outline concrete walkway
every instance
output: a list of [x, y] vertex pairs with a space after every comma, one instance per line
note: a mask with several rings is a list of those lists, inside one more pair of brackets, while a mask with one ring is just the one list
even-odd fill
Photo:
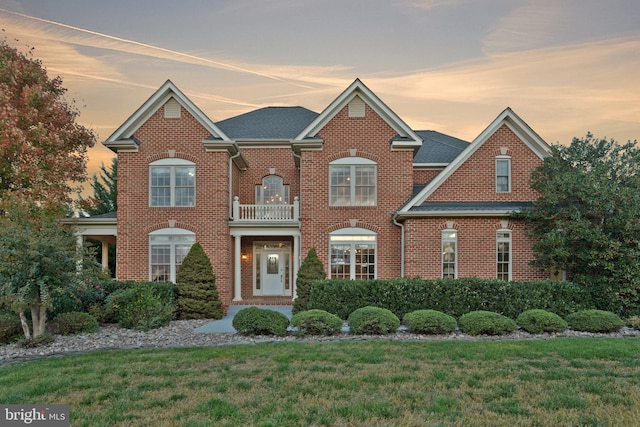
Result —
[[[240, 305], [229, 305], [226, 316], [223, 318], [204, 325], [195, 329], [194, 332], [205, 333], [233, 333], [237, 332], [232, 325], [232, 321], [235, 316], [241, 309], [250, 307], [252, 306]], [[286, 315], [290, 320], [292, 316], [292, 305], [286, 306], [266, 305], [264, 306], [257, 306], [258, 308], [267, 309], [280, 312]]]

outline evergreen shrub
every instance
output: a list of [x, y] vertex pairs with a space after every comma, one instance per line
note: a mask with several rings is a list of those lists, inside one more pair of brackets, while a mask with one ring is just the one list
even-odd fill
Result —
[[309, 309], [308, 304], [313, 280], [320, 280], [325, 279], [326, 275], [323, 264], [322, 263], [317, 256], [315, 248], [311, 248], [298, 270], [296, 282], [296, 298], [293, 303], [292, 313], [295, 314]]
[[632, 316], [626, 319], [626, 324], [631, 327], [635, 329], [640, 329], [640, 316], [634, 315], [636, 316]]
[[539, 309], [532, 309], [521, 313], [516, 320], [517, 325], [529, 333], [535, 334], [557, 332], [561, 332], [566, 330], [568, 325], [562, 318], [554, 313]]
[[291, 321], [291, 325], [297, 328], [300, 334], [307, 335], [334, 335], [340, 333], [344, 322], [337, 316], [322, 310], [313, 309], [293, 314]]
[[455, 318], [439, 311], [433, 310], [417, 310], [406, 314], [403, 318], [402, 323], [407, 327], [410, 332], [421, 334], [446, 334], [455, 331], [457, 326], [457, 322]]
[[285, 336], [289, 324], [289, 320], [286, 315], [277, 311], [255, 307], [249, 307], [240, 310], [233, 318], [232, 325], [240, 334], [252, 336], [257, 335], [268, 335]]
[[96, 318], [89, 314], [84, 312], [69, 312], [58, 315], [48, 326], [50, 331], [54, 334], [63, 335], [67, 335], [96, 332], [98, 330], [99, 326]]
[[177, 299], [177, 318], [182, 319], [221, 319], [224, 315], [224, 308], [220, 299], [216, 285], [216, 278], [210, 261], [199, 243], [195, 243], [183, 261], [176, 275]]
[[615, 314], [611, 312], [594, 309], [584, 310], [569, 314], [566, 318], [568, 325], [574, 330], [587, 332], [602, 333], [615, 332], [624, 326], [624, 322]]
[[483, 334], [490, 335], [503, 335], [515, 331], [517, 326], [515, 321], [505, 316], [498, 313], [487, 311], [479, 310], [467, 313], [461, 316], [458, 323], [462, 332], [471, 335], [479, 335]]
[[118, 323], [121, 327], [129, 329], [146, 330], [157, 328], [163, 326], [168, 325], [173, 318], [175, 307], [173, 295], [174, 285], [170, 283], [137, 282], [132, 288], [127, 289], [115, 294], [121, 296], [117, 299]]
[[6, 344], [12, 342], [18, 338], [23, 335], [23, 332], [20, 319], [17, 315], [10, 313], [0, 313], [0, 344]]
[[396, 331], [401, 324], [397, 316], [387, 309], [376, 307], [368, 306], [357, 309], [349, 315], [348, 320], [349, 327], [352, 334], [379, 335], [385, 335]]

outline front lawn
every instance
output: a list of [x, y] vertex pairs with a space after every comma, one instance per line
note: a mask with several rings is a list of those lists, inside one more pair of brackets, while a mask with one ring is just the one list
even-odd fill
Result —
[[104, 351], [0, 367], [0, 403], [49, 403], [70, 404], [72, 426], [310, 426], [333, 425], [376, 426], [549, 426], [553, 425], [618, 426], [634, 425], [640, 418], [640, 343], [639, 339], [591, 338], [563, 338], [550, 340], [492, 341], [432, 341], [410, 342], [386, 341], [277, 343], [163, 350]]

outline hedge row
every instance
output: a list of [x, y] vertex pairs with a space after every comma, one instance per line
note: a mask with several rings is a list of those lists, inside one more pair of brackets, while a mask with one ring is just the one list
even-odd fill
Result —
[[327, 311], [345, 319], [356, 309], [367, 306], [374, 306], [388, 309], [401, 319], [407, 313], [421, 309], [430, 309], [437, 310], [457, 318], [468, 312], [480, 310], [496, 312], [514, 319], [521, 313], [531, 309], [543, 309], [557, 314], [562, 317], [579, 310], [593, 308], [589, 294], [583, 287], [568, 282], [550, 281], [524, 282], [510, 282], [472, 278], [428, 280], [416, 278], [402, 278], [385, 280], [319, 280], [312, 283], [309, 301], [307, 309], [319, 309]]

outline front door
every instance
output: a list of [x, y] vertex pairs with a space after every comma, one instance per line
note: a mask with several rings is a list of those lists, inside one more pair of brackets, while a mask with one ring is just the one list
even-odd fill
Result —
[[290, 246], [282, 244], [278, 244], [268, 243], [254, 246], [255, 262], [254, 295], [273, 296], [286, 296], [291, 295], [290, 278], [290, 263], [291, 251]]

